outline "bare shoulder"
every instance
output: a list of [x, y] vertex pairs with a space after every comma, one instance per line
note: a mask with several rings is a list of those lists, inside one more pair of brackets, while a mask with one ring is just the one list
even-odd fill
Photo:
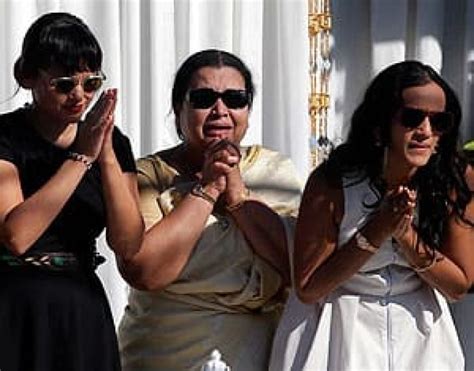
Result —
[[474, 192], [474, 165], [471, 165], [469, 164], [466, 169], [465, 178], [466, 176], [466, 181], [471, 192]]
[[328, 212], [333, 216], [333, 220], [336, 224], [340, 224], [343, 215], [344, 207], [344, 199], [342, 185], [342, 181], [339, 177], [330, 176], [327, 171], [325, 164], [323, 164], [316, 168], [310, 175], [306, 184], [303, 199], [303, 203], [305, 203], [314, 210], [318, 210], [320, 212]]

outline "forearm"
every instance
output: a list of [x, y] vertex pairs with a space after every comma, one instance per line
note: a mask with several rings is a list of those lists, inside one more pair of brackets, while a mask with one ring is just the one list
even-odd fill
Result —
[[246, 200], [240, 207], [229, 210], [229, 211], [237, 225], [254, 251], [276, 269], [281, 275], [286, 285], [291, 283], [287, 239], [285, 228], [280, 216], [267, 206], [260, 202], [252, 200]]
[[[310, 303], [316, 302], [336, 289], [358, 272], [363, 265], [367, 262], [389, 236], [388, 231], [382, 228], [378, 218], [372, 218], [359, 231], [342, 246], [337, 247], [337, 236], [324, 240], [325, 251], [319, 250], [312, 241], [306, 238], [312, 234], [299, 233], [295, 245], [295, 269], [297, 293], [302, 301]], [[305, 254], [304, 251], [313, 251], [312, 255]], [[320, 244], [322, 239], [317, 239]]]
[[457, 264], [447, 255], [433, 249], [423, 242], [415, 230], [412, 229], [411, 238], [399, 242], [403, 253], [409, 263], [422, 279], [432, 287], [438, 290], [450, 300], [459, 300], [466, 294], [471, 285], [471, 280], [461, 267]]
[[354, 237], [348, 243], [340, 248], [334, 248], [328, 257], [323, 256], [315, 257], [309, 260], [305, 263], [297, 263], [300, 259], [295, 255], [295, 273], [296, 289], [298, 296], [303, 302], [310, 303], [314, 303], [323, 298], [339, 287], [345, 282], [355, 275], [373, 254], [368, 251], [360, 249], [357, 245]]
[[165, 287], [177, 278], [188, 261], [196, 244], [201, 236], [214, 206], [207, 200], [188, 193], [173, 211], [148, 229], [145, 235], [139, 252], [129, 261], [121, 261], [121, 270], [126, 280], [134, 287], [146, 290], [156, 290]]
[[462, 299], [469, 290], [471, 283], [462, 270], [455, 263], [445, 256], [443, 256], [441, 260], [437, 261], [430, 269], [422, 272], [418, 272], [421, 278], [431, 286], [439, 291], [448, 299], [452, 301], [456, 301]]
[[87, 169], [84, 163], [67, 159], [54, 176], [37, 191], [25, 200], [14, 207], [6, 215], [2, 225], [2, 242], [14, 255], [23, 255], [35, 243], [58, 215], [80, 182]]
[[122, 171], [118, 162], [114, 156], [111, 160], [100, 162], [104, 200], [106, 208], [106, 235], [107, 241], [110, 247], [116, 254], [124, 259], [129, 259], [137, 252], [141, 245], [144, 229], [143, 219], [138, 208], [138, 193], [136, 183], [136, 176], [133, 174], [124, 174]]

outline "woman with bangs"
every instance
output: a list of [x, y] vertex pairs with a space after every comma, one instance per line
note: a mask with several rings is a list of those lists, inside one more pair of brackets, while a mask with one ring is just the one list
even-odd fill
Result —
[[96, 252], [96, 239], [105, 227], [108, 244], [119, 259], [126, 260], [136, 253], [142, 240], [143, 222], [137, 205], [138, 195], [135, 164], [129, 141], [114, 125], [114, 113], [117, 97], [116, 89], [105, 89], [83, 120], [84, 114], [105, 78], [101, 70], [102, 51], [95, 37], [81, 19], [66, 13], [48, 13], [36, 20], [27, 31], [20, 56], [15, 64], [14, 75], [20, 86], [32, 92], [32, 102], [14, 111], [0, 115], [0, 371], [97, 371], [120, 370], [117, 341], [110, 309], [102, 286], [94, 270], [104, 259]]
[[416, 61], [405, 61], [388, 66], [370, 83], [362, 102], [353, 115], [348, 140], [332, 152], [328, 160], [312, 173], [305, 188], [296, 229], [294, 262], [296, 294], [290, 298], [275, 338], [270, 370], [464, 370], [464, 357], [446, 300], [460, 300], [468, 291], [474, 279], [474, 202], [465, 179], [466, 163], [457, 149], [461, 112], [460, 105], [452, 89], [433, 68]]

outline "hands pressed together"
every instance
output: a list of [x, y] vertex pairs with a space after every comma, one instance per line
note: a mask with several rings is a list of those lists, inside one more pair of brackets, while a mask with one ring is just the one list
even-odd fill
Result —
[[100, 162], [104, 160], [113, 152], [112, 141], [112, 135], [114, 124], [114, 112], [117, 100], [117, 89], [108, 89], [100, 95], [98, 100], [86, 116], [85, 121], [79, 127], [75, 148], [77, 152], [86, 156], [93, 162], [97, 160]]
[[247, 193], [246, 188], [241, 176], [240, 170], [238, 165], [241, 158], [240, 150], [237, 145], [227, 140], [223, 139], [214, 141], [206, 148], [204, 155], [204, 162], [202, 170], [198, 175], [202, 184], [213, 189], [217, 195], [217, 198], [222, 195], [224, 196], [225, 204], [229, 206], [235, 205], [239, 203], [245, 198]]
[[417, 194], [416, 190], [412, 190], [407, 186], [401, 185], [396, 188], [388, 192], [382, 202], [380, 207], [381, 217], [386, 219], [386, 226], [392, 237], [401, 244], [406, 243], [411, 243], [412, 237], [411, 228], [415, 213]]

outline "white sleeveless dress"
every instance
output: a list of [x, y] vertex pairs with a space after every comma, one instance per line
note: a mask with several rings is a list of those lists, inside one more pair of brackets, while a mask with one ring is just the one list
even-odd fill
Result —
[[[273, 371], [284, 370], [298, 371], [303, 370], [332, 370], [336, 371], [351, 370], [418, 370], [442, 371], [464, 370], [464, 357], [446, 300], [441, 294], [424, 283], [412, 269], [392, 241], [388, 239], [376, 254], [367, 261], [354, 276], [329, 295], [312, 306], [299, 301], [293, 292], [290, 296], [275, 336], [269, 370]], [[367, 180], [357, 184], [344, 187], [344, 215], [340, 228], [338, 242], [340, 247], [353, 236], [359, 226], [363, 224], [371, 210], [363, 205], [370, 205], [377, 199]]]

